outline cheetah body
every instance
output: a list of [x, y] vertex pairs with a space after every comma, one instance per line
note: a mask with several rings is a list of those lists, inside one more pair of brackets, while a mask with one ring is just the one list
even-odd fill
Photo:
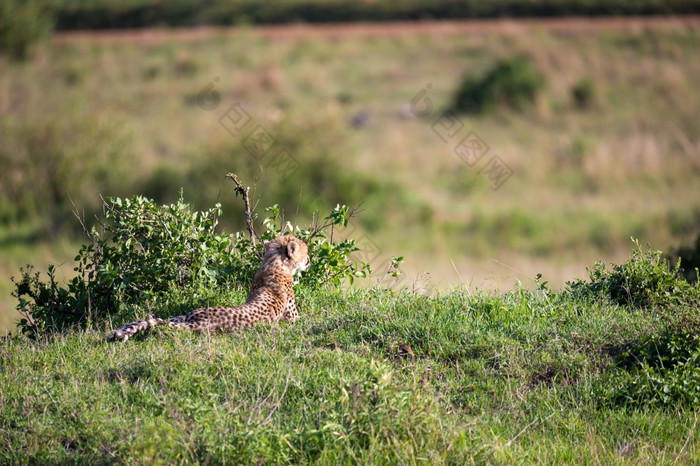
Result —
[[166, 320], [150, 316], [143, 320], [130, 323], [112, 333], [110, 340], [126, 341], [133, 335], [159, 325], [166, 325], [178, 329], [201, 330], [229, 332], [239, 328], [248, 327], [261, 323], [269, 323], [285, 320], [293, 322], [299, 318], [296, 306], [293, 285], [294, 272], [306, 270], [310, 264], [307, 245], [296, 237], [290, 235], [279, 237], [272, 241], [264, 241], [264, 256], [261, 265], [254, 278], [249, 295], [245, 303], [236, 307], [208, 307], [196, 309], [186, 314]]

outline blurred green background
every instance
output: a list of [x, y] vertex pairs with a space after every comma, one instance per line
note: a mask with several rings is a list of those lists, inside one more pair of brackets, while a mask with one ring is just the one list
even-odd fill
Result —
[[[185, 198], [201, 210], [221, 201], [228, 231], [245, 230], [241, 206], [224, 174], [234, 172], [251, 187], [259, 208], [279, 202], [288, 220], [306, 224], [317, 210], [325, 211], [337, 203], [362, 206], [353, 235], [379, 270], [392, 255], [405, 255], [405, 283], [432, 290], [463, 284], [482, 289], [504, 289], [517, 280], [528, 286], [538, 272], [555, 287], [586, 273], [585, 267], [600, 259], [622, 261], [632, 248], [631, 235], [666, 251], [691, 242], [700, 231], [700, 97], [699, 22], [650, 15], [697, 12], [700, 1], [654, 2], [526, 1], [226, 2], [133, 0], [128, 2], [50, 0], [25, 3], [13, 0], [0, 5], [0, 263], [0, 334], [13, 327], [16, 316], [11, 279], [23, 264], [60, 264], [62, 276], [70, 277], [81, 234], [73, 204], [90, 220], [100, 209], [100, 195], [146, 194], [161, 202], [174, 201], [183, 187]], [[439, 22], [419, 23], [416, 29], [368, 25], [364, 32], [342, 24], [302, 27], [298, 22], [479, 18], [510, 15], [508, 19], [446, 29]], [[571, 30], [551, 29], [546, 20], [521, 22], [518, 16], [641, 14], [649, 16], [596, 27], [597, 19], [572, 19]], [[489, 151], [472, 167], [452, 149], [472, 132]], [[74, 29], [204, 25], [237, 25], [233, 28], [93, 32]], [[239, 131], [231, 131], [231, 121], [223, 118], [238, 103], [251, 120]], [[274, 143], [267, 154], [251, 154], [249, 142], [261, 131]], [[498, 159], [512, 175], [499, 187], [489, 166]], [[278, 23], [287, 20], [295, 25], [258, 28], [256, 23]]]

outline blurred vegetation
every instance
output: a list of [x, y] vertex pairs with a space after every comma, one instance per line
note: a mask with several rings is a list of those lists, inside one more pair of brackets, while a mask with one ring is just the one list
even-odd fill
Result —
[[[90, 217], [102, 208], [97, 194], [122, 195], [131, 192], [140, 192], [160, 203], [175, 202], [182, 187], [195, 207], [203, 207], [217, 198], [228, 214], [221, 224], [229, 229], [242, 224], [244, 215], [229, 186], [223, 183], [222, 169], [233, 160], [241, 177], [255, 181], [253, 193], [256, 202], [268, 205], [279, 199], [282, 212], [299, 220], [309, 220], [320, 211], [326, 211], [336, 204], [346, 202], [363, 206], [362, 224], [370, 230], [377, 229], [383, 217], [379, 206], [388, 200], [401, 203], [417, 202], [404, 187], [358, 171], [344, 163], [349, 157], [341, 152], [345, 146], [346, 130], [336, 122], [305, 120], [280, 122], [269, 127], [277, 142], [289, 155], [288, 166], [275, 160], [274, 150], [260, 158], [253, 156], [242, 140], [222, 141], [218, 144], [193, 148], [185, 152], [187, 163], [180, 165], [161, 163], [145, 173], [141, 172], [124, 128], [114, 123], [96, 122], [86, 117], [73, 116], [53, 120], [43, 119], [21, 126], [9, 119], [0, 124], [0, 137], [5, 142], [0, 148], [0, 162], [5, 168], [0, 185], [0, 221], [5, 223], [40, 218], [46, 221], [45, 232], [52, 237], [59, 234], [74, 210], [87, 211]], [[410, 211], [407, 218], [415, 217]]]
[[41, 0], [3, 0], [0, 4], [0, 54], [5, 54], [15, 60], [22, 60], [26, 59], [35, 43], [48, 37], [53, 30], [54, 22], [47, 3]]
[[588, 109], [594, 105], [596, 96], [595, 86], [591, 80], [586, 78], [583, 78], [571, 88], [571, 94], [575, 105], [580, 109]]
[[[168, 164], [159, 165], [141, 184], [138, 190], [160, 202], [173, 202], [178, 186], [182, 187], [194, 206], [205, 206], [217, 198], [228, 215], [222, 224], [229, 227], [242, 224], [244, 217], [238, 201], [232, 196], [229, 188], [206, 180], [222, 180], [221, 168], [234, 163], [241, 178], [254, 181], [252, 196], [263, 205], [279, 204], [285, 216], [293, 220], [309, 220], [320, 211], [324, 212], [338, 204], [362, 205], [363, 214], [359, 221], [368, 230], [377, 230], [384, 216], [380, 207], [386, 202], [423, 205], [404, 186], [383, 180], [375, 174], [358, 170], [350, 165], [353, 154], [348, 147], [348, 129], [341, 121], [325, 120], [310, 115], [299, 119], [284, 119], [265, 128], [276, 140], [275, 145], [261, 157], [254, 156], [242, 140], [223, 140], [216, 144], [191, 149], [185, 156], [189, 163], [178, 168]], [[416, 217], [411, 210], [402, 214], [409, 220]], [[285, 159], [279, 160], [279, 150]]]
[[681, 246], [671, 251], [668, 255], [668, 260], [680, 267], [680, 273], [691, 283], [697, 282], [700, 277], [698, 275], [698, 269], [700, 269], [700, 233], [698, 235], [693, 243], [686, 246]]
[[78, 2], [70, 0], [43, 0], [54, 9], [59, 29], [135, 28], [157, 26], [187, 26], [208, 24], [225, 25], [245, 23], [257, 24], [265, 23], [375, 21], [539, 16], [543, 17], [560, 16], [683, 14], [700, 12], [700, 0], [673, 0], [662, 2], [654, 0], [557, 0], [545, 2], [538, 0], [454, 0], [439, 2], [428, 0], [383, 0], [368, 2], [360, 2], [349, 0], [302, 0], [261, 2], [254, 0], [227, 1], [183, 0], [164, 2], [157, 0], [132, 0], [117, 2], [106, 0], [94, 0]]
[[451, 110], [458, 112], [474, 112], [483, 113], [499, 107], [509, 107], [516, 110], [523, 110], [528, 106], [533, 104], [538, 94], [544, 87], [546, 83], [545, 79], [534, 67], [530, 60], [523, 58], [514, 58], [499, 62], [482, 77], [477, 77], [470, 74], [463, 77], [453, 99]]
[[[130, 179], [133, 174], [130, 169], [133, 165], [125, 132], [116, 124], [96, 121], [85, 116], [52, 119], [42, 118], [21, 125], [10, 119], [0, 120], [0, 163], [3, 167], [3, 173], [0, 179], [0, 222], [5, 223], [40, 218], [46, 221], [45, 232], [52, 236], [59, 233], [66, 220], [74, 209], [96, 211], [99, 206], [98, 192], [104, 192], [116, 195], [133, 189]], [[74, 206], [72, 199], [77, 199], [78, 205]]]

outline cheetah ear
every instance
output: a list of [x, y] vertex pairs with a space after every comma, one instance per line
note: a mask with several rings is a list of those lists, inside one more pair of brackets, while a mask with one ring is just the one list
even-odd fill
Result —
[[293, 256], [297, 251], [299, 246], [298, 245], [295, 241], [290, 241], [287, 246], [287, 253], [288, 257], [292, 258]]
[[270, 246], [271, 242], [267, 240], [264, 240], [263, 243], [264, 251], [267, 252]]

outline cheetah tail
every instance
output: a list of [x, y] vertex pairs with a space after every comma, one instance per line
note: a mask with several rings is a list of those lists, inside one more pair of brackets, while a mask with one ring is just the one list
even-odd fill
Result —
[[108, 341], [118, 341], [125, 342], [132, 336], [140, 332], [149, 330], [157, 325], [166, 324], [164, 320], [159, 318], [155, 318], [151, 315], [148, 315], [144, 320], [133, 322], [113, 331], [111, 335], [108, 337]]

